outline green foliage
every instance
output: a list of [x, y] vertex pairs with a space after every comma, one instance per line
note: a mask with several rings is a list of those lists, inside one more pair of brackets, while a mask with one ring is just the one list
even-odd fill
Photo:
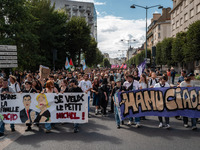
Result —
[[162, 65], [162, 54], [161, 50], [162, 44], [160, 41], [156, 46], [156, 64], [158, 65]]
[[177, 63], [183, 63], [184, 61], [184, 48], [186, 41], [186, 34], [185, 32], [181, 32], [177, 34], [175, 39], [173, 41], [172, 46], [172, 50], [171, 52], [173, 61]]
[[[94, 42], [92, 43], [91, 40], [90, 31], [90, 27], [88, 26], [86, 21], [85, 18], [81, 17], [72, 17], [70, 21], [67, 23], [66, 30], [65, 34], [67, 35], [66, 38], [66, 42], [65, 42], [67, 54], [74, 60], [78, 60], [78, 62], [74, 62], [79, 65], [80, 65], [80, 57], [81, 53], [88, 54], [86, 51], [88, 50], [90, 51], [94, 48], [95, 44]], [[91, 43], [93, 44], [90, 48], [90, 44]], [[86, 54], [85, 56], [87, 57]], [[86, 62], [87, 64], [87, 61]]]
[[108, 59], [106, 57], [105, 59], [104, 57], [103, 62], [104, 67], [109, 68], [111, 67], [111, 65]]
[[[143, 61], [144, 63], [145, 54], [145, 50], [142, 51], [142, 52], [133, 57], [129, 60], [129, 64], [134, 64], [138, 65], [142, 63]], [[147, 50], [147, 57], [150, 58], [151, 58], [151, 50]]]
[[184, 58], [185, 62], [190, 62], [196, 60], [200, 60], [200, 55], [198, 55], [200, 50], [200, 20], [197, 21], [189, 26], [186, 37], [187, 42], [185, 47], [184, 50], [184, 56], [185, 56]]

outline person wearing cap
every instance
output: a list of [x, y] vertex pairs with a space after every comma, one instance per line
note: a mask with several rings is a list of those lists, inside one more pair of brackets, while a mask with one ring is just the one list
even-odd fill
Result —
[[112, 100], [114, 103], [114, 109], [115, 119], [117, 126], [118, 129], [120, 129], [120, 118], [118, 112], [118, 110], [119, 104], [116, 104], [114, 95], [118, 93], [118, 92], [122, 92], [126, 91], [126, 87], [122, 86], [121, 81], [121, 79], [116, 79], [116, 85], [113, 90], [113, 95]]
[[15, 76], [11, 75], [9, 77], [10, 82], [10, 86], [14, 91], [14, 92], [18, 93], [22, 91], [21, 90]]
[[[73, 93], [77, 93], [75, 92], [79, 93], [83, 92], [81, 88], [76, 85], [77, 81], [75, 79], [71, 79], [69, 82], [70, 86], [69, 84], [69, 88], [67, 92]], [[79, 131], [79, 124], [78, 123], [74, 123], [74, 133], [80, 132]]]
[[[193, 80], [195, 75], [193, 73], [189, 73], [184, 79], [184, 81], [180, 83], [180, 87], [195, 87], [194, 83], [191, 81]], [[191, 118], [192, 130], [196, 130], [197, 129], [196, 124], [196, 118]], [[188, 117], [183, 117], [183, 119], [184, 127], [187, 128], [189, 127], [188, 122]]]
[[[10, 94], [15, 93], [13, 89], [12, 88], [8, 86], [8, 79], [7, 78], [3, 78], [2, 87], [1, 89], [0, 87], [0, 94]], [[3, 122], [0, 127], [0, 137], [3, 137], [4, 135], [5, 124]], [[11, 131], [14, 132], [15, 131], [15, 127], [14, 124], [10, 124]]]
[[[171, 86], [167, 83], [168, 79], [167, 75], [163, 75], [160, 79], [160, 82], [156, 84], [155, 84], [154, 88], [160, 88], [169, 87]], [[160, 115], [158, 118], [160, 123], [158, 127], [160, 128], [164, 127], [163, 122], [162, 116], [161, 118]], [[169, 117], [165, 117], [166, 126], [165, 124], [166, 129], [169, 129], [170, 128], [169, 121]]]

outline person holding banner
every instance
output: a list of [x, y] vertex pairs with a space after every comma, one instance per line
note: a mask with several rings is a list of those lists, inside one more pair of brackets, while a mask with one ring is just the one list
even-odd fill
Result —
[[149, 80], [149, 86], [147, 87], [153, 88], [155, 85], [156, 84], [159, 82], [157, 78], [157, 76], [155, 72], [152, 72], [151, 77]]
[[116, 85], [113, 90], [112, 92], [113, 92], [112, 100], [114, 103], [114, 109], [115, 119], [117, 126], [118, 129], [120, 129], [120, 117], [118, 109], [119, 106], [117, 105], [120, 105], [116, 102], [115, 98], [114, 94], [115, 96], [118, 92], [122, 92], [126, 91], [126, 89], [123, 85], [122, 87], [121, 80], [122, 79], [117, 79], [116, 81]]
[[94, 80], [93, 85], [93, 89], [91, 90], [93, 93], [93, 106], [95, 106], [95, 115], [99, 114], [98, 113], [99, 103], [99, 92], [98, 94], [99, 84], [98, 77], [95, 77]]
[[[131, 84], [128, 88], [127, 90], [130, 91], [139, 90], [140, 86], [139, 82], [136, 80], [133, 79], [135, 78], [131, 75], [128, 76], [129, 83], [131, 83]], [[140, 117], [135, 117], [135, 123], [137, 128], [141, 126], [140, 123]], [[128, 125], [132, 125], [133, 123], [133, 119], [131, 116], [129, 119]]]
[[[170, 86], [167, 82], [168, 80], [167, 75], [164, 75], [160, 78], [160, 82], [156, 84], [155, 84], [154, 88], [160, 88], [163, 87], [161, 88], [166, 87], [170, 87]], [[163, 121], [162, 117], [159, 116], [158, 118], [160, 123], [158, 127], [160, 128], [164, 127], [163, 122]], [[169, 121], [169, 117], [165, 117], [166, 126], [165, 124], [166, 129], [169, 129], [170, 128]]]
[[[194, 82], [193, 84], [192, 80], [194, 76], [194, 74], [193, 73], [189, 73], [184, 79], [184, 81], [180, 83], [180, 87], [195, 87]], [[197, 129], [196, 124], [196, 118], [191, 118], [192, 130], [196, 130]], [[188, 122], [188, 117], [183, 117], [183, 119], [184, 127], [188, 128], [189, 127]]]
[[[14, 93], [14, 90], [10, 87], [8, 85], [8, 79], [7, 78], [3, 78], [2, 87], [1, 89], [0, 87], [0, 94], [9, 94]], [[4, 136], [4, 134], [5, 124], [3, 123], [1, 123], [0, 130], [0, 137]], [[14, 132], [15, 131], [15, 127], [14, 124], [10, 124], [11, 131]]]

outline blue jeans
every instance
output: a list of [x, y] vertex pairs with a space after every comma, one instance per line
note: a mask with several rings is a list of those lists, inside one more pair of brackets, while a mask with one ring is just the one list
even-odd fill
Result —
[[118, 112], [117, 108], [118, 109], [115, 105], [114, 113], [115, 111], [115, 120], [117, 124], [118, 127], [120, 124], [120, 120]]
[[0, 133], [4, 133], [5, 125], [3, 122], [0, 127]]
[[50, 130], [51, 130], [51, 123], [45, 123], [45, 129]]
[[74, 123], [74, 127], [76, 130], [79, 126], [79, 124], [78, 123]]
[[[0, 133], [4, 133], [5, 127], [5, 123], [2, 123], [0, 127]], [[10, 128], [13, 129], [14, 129], [15, 125], [14, 127], [14, 124], [10, 124]]]
[[90, 96], [88, 96], [88, 112], [89, 114], [90, 106]]
[[[140, 123], [140, 117], [135, 117], [135, 123]], [[129, 121], [133, 122], [133, 118], [131, 117], [130, 116]]]
[[[192, 127], [195, 126], [196, 126], [196, 118], [191, 118], [191, 121]], [[188, 117], [183, 117], [183, 120], [184, 124], [188, 124]]]

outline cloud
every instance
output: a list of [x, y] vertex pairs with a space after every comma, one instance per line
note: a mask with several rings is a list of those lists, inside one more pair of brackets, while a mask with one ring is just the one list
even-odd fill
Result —
[[123, 39], [127, 40], [131, 39], [135, 39], [137, 41], [132, 41], [129, 46], [135, 47], [141, 47], [145, 40], [145, 25], [146, 27], [145, 19], [133, 20], [126, 20], [120, 17], [112, 16], [103, 16], [99, 15], [97, 21], [97, 30], [98, 39], [97, 37], [98, 43], [98, 48], [103, 52], [109, 53], [111, 58], [119, 57], [122, 53], [117, 50], [126, 50], [128, 49], [128, 45], [127, 41], [120, 41]]

